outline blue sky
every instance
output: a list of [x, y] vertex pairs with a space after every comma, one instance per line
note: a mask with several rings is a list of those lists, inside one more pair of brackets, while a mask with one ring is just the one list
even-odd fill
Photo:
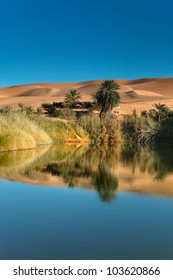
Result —
[[173, 15], [172, 17], [173, 4], [172, 0], [143, 1], [137, 0], [60, 0], [0, 0], [0, 7], [1, 14], [0, 19], [0, 86], [28, 83], [43, 82], [80, 81], [98, 79], [131, 79], [143, 77], [173, 77]]

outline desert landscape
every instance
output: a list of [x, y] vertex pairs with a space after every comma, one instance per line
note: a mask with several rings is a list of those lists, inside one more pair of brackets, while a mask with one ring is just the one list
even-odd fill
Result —
[[[4, 106], [9, 105], [13, 107], [17, 107], [18, 103], [21, 103], [35, 107], [39, 106], [43, 103], [48, 102], [56, 102], [63, 101], [66, 93], [71, 89], [76, 89], [81, 92], [82, 101], [89, 101], [92, 99], [91, 94], [95, 93], [99, 87], [101, 80], [78, 82], [54, 83], [44, 83], [21, 85], [15, 85], [8, 87], [0, 87], [0, 107]], [[161, 103], [166, 105], [171, 109], [173, 109], [173, 78], [142, 78], [144, 79], [130, 80], [115, 80], [120, 86], [120, 114], [125, 115], [131, 114], [131, 113], [135, 108], [139, 112], [143, 110], [148, 110], [152, 108], [153, 104], [157, 103]]]

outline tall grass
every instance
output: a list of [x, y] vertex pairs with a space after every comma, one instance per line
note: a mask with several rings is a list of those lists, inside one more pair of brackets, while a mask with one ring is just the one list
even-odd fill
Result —
[[143, 116], [138, 116], [135, 114], [130, 115], [132, 116], [128, 116], [123, 119], [121, 123], [121, 128], [123, 135], [124, 141], [124, 145], [128, 146], [126, 147], [137, 146], [135, 147], [154, 145], [156, 136], [159, 128], [159, 124], [151, 118]]
[[84, 132], [82, 128], [70, 123], [65, 123], [61, 121], [56, 121], [44, 118], [25, 112], [17, 111], [19, 112], [11, 111], [4, 111], [0, 113], [0, 151], [5, 151], [23, 149], [29, 149], [37, 147], [39, 145], [49, 144], [55, 141], [82, 141], [82, 139], [87, 139], [87, 133]]
[[35, 148], [38, 145], [46, 144], [50, 144], [52, 141], [48, 134], [31, 120], [29, 118], [26, 114], [19, 112], [12, 112], [14, 111], [4, 114], [0, 114], [0, 151], [12, 150], [23, 149]]
[[74, 123], [66, 123], [62, 121], [58, 120], [51, 120], [51, 119], [32, 116], [32, 118], [33, 122], [37, 124], [40, 128], [44, 129], [46, 133], [50, 136], [52, 140], [57, 141], [65, 142], [76, 141], [80, 141], [87, 140], [88, 142], [88, 137], [87, 132], [86, 132], [78, 125]]
[[22, 131], [18, 131], [13, 129], [5, 129], [0, 131], [0, 151], [6, 151], [13, 150], [24, 149], [35, 148], [36, 146], [36, 142], [34, 138], [30, 135]]

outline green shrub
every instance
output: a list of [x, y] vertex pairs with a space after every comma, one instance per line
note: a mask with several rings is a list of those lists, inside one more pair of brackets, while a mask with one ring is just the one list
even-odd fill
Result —
[[8, 113], [12, 112], [12, 107], [10, 106], [6, 106], [0, 109], [0, 113], [4, 114], [8, 114]]
[[121, 134], [119, 121], [115, 118], [117, 117], [105, 115], [105, 117], [101, 119], [97, 116], [93, 114], [88, 114], [90, 115], [85, 115], [81, 117], [78, 121], [78, 122], [83, 128], [83, 129], [87, 131], [91, 140], [91, 144], [99, 146], [104, 146], [105, 148], [114, 147], [115, 147], [120, 144], [121, 146], [122, 139]]
[[142, 145], [149, 145], [154, 143], [156, 134], [157, 134], [158, 129], [159, 125], [157, 122], [150, 118], [143, 116], [138, 117], [136, 114], [136, 116], [132, 115], [133, 116], [129, 116], [125, 117], [121, 123], [121, 129], [123, 134], [125, 145], [130, 146], [137, 145], [141, 146]]
[[78, 119], [77, 123], [88, 133], [92, 144], [97, 145], [101, 144], [100, 143], [100, 132], [101, 126], [100, 118], [97, 116], [93, 114], [88, 114], [90, 115], [84, 115]]
[[56, 107], [52, 104], [48, 103], [44, 103], [41, 105], [44, 110], [49, 114], [49, 116], [53, 117], [57, 117], [58, 115]]
[[37, 107], [36, 110], [36, 114], [40, 116], [43, 114], [43, 108], [41, 107]]
[[60, 118], [68, 120], [75, 120], [76, 118], [76, 114], [72, 109], [68, 108], [64, 108], [58, 111], [60, 112], [58, 114]]

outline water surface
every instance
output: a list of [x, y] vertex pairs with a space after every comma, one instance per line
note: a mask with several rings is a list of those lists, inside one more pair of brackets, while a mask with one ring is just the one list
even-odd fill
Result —
[[128, 151], [118, 152], [92, 150], [85, 146], [66, 146], [8, 153], [1, 153], [0, 159], [0, 259], [173, 259], [173, 220], [172, 216], [173, 210], [173, 158], [170, 150], [158, 151], [144, 150], [140, 152]]

